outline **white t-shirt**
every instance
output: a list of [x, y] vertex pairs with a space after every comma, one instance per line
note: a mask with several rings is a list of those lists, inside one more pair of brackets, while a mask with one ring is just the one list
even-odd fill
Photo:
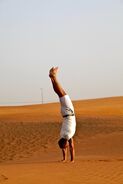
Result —
[[60, 133], [60, 137], [63, 138], [67, 139], [68, 140], [74, 136], [76, 128], [76, 122], [75, 115], [73, 115], [74, 113], [74, 108], [69, 96], [67, 95], [64, 96], [60, 98], [61, 108], [61, 112], [62, 116], [70, 115], [68, 116], [63, 118], [63, 121]]

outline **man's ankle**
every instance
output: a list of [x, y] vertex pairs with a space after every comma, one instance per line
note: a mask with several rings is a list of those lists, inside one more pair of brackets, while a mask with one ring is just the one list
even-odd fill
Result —
[[52, 79], [56, 79], [56, 74], [49, 74], [49, 77]]

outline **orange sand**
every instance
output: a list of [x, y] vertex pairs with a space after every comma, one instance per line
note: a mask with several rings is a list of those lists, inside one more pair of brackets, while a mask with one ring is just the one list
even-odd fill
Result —
[[73, 102], [75, 107], [77, 122], [77, 129], [75, 137], [76, 158], [74, 163], [69, 163], [69, 157], [67, 163], [62, 163], [58, 161], [61, 159], [61, 152], [57, 145], [57, 143], [59, 136], [61, 118], [59, 109], [60, 107], [58, 103], [50, 104], [15, 107], [0, 107], [0, 183], [11, 184], [38, 184], [42, 183], [47, 184], [110, 184], [123, 184], [123, 111], [123, 97], [115, 97], [113, 98], [108, 98], [92, 100], [77, 101]]

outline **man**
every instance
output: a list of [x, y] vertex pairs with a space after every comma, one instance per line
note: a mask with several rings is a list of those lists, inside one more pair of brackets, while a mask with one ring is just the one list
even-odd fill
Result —
[[74, 148], [74, 144], [73, 137], [75, 133], [76, 127], [76, 122], [74, 110], [72, 103], [69, 97], [59, 83], [56, 75], [58, 71], [58, 67], [52, 67], [49, 72], [49, 76], [51, 80], [53, 87], [54, 90], [59, 97], [60, 102], [61, 106], [61, 113], [63, 117], [62, 128], [61, 126], [60, 136], [60, 140], [58, 142], [59, 146], [62, 150], [63, 154], [63, 162], [67, 161], [67, 148], [69, 147], [71, 159], [71, 162], [74, 162], [75, 153]]

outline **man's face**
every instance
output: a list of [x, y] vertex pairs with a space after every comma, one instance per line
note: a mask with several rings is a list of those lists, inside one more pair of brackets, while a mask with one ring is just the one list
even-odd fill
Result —
[[61, 149], [65, 149], [68, 145], [69, 144], [67, 140], [63, 138], [61, 138], [58, 142], [59, 146]]

